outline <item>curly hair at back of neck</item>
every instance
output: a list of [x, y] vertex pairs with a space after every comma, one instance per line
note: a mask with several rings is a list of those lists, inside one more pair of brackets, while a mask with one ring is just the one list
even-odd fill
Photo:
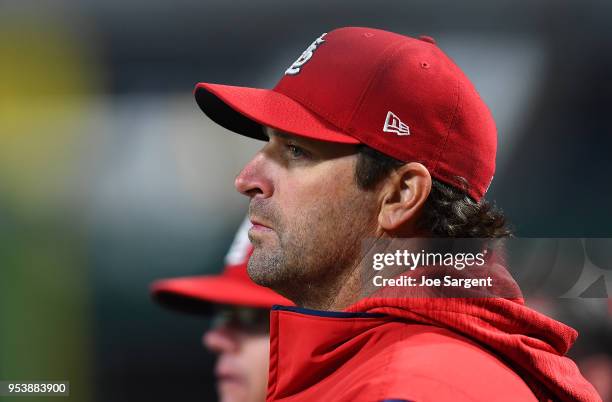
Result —
[[[424, 207], [420, 220], [421, 227], [435, 237], [476, 238], [497, 238], [510, 237], [512, 233], [502, 212], [492, 204], [483, 199], [477, 202], [466, 194], [467, 182], [462, 178], [457, 178], [465, 184], [464, 188], [460, 189], [432, 178], [432, 188]], [[372, 190], [393, 170], [398, 168], [406, 163], [383, 154], [365, 145], [358, 145], [358, 159], [355, 169], [355, 179], [358, 186], [365, 190]]]

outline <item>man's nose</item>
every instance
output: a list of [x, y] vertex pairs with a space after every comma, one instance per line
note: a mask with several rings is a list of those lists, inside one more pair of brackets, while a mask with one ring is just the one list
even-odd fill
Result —
[[231, 329], [221, 326], [223, 327], [213, 328], [204, 333], [202, 340], [204, 347], [214, 353], [220, 354], [223, 353], [229, 353], [237, 351], [239, 347], [239, 343], [236, 335]]
[[237, 191], [250, 198], [256, 197], [267, 198], [273, 193], [273, 186], [270, 177], [270, 167], [265, 154], [260, 151], [242, 170], [236, 177], [234, 184]]

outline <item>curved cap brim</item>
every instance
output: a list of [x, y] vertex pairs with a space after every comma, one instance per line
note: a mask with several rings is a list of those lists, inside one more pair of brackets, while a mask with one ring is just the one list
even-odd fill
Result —
[[293, 305], [292, 302], [269, 289], [243, 280], [223, 275], [216, 276], [206, 276], [184, 277], [160, 280], [155, 282], [151, 285], [151, 294], [154, 300], [166, 307], [179, 311], [198, 314], [209, 314], [213, 312], [213, 305], [218, 304], [237, 305], [239, 306], [270, 309], [273, 304]]
[[198, 83], [195, 88], [194, 95], [199, 106], [205, 114], [218, 124], [232, 131], [255, 139], [268, 140], [261, 127], [266, 126], [291, 134], [317, 140], [348, 144], [359, 144], [358, 140], [344, 133], [339, 129], [296, 101], [285, 95], [272, 90], [204, 83]]

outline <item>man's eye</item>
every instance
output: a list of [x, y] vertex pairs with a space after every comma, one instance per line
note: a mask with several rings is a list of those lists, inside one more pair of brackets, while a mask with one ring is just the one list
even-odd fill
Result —
[[287, 147], [289, 153], [292, 158], [300, 158], [304, 156], [305, 156], [305, 152], [300, 148], [294, 145], [289, 144]]

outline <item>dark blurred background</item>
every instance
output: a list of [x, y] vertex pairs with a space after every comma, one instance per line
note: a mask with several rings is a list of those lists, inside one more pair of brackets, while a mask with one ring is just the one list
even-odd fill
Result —
[[[338, 1], [231, 1], [58, 0], [52, 2], [0, 0], [0, 380], [69, 379], [72, 401], [215, 401], [211, 358], [200, 346], [200, 337], [209, 322], [197, 317], [176, 315], [151, 304], [148, 283], [157, 278], [220, 271], [223, 255], [246, 210], [246, 200], [233, 190], [233, 178], [259, 145], [254, 141], [225, 133], [199, 112], [190, 92], [197, 81], [271, 87], [315, 37], [338, 26], [372, 26], [410, 35], [429, 34], [464, 69], [491, 108], [499, 128], [498, 169], [487, 197], [504, 210], [521, 237], [612, 237], [612, 112], [612, 2], [602, 0]], [[611, 321], [609, 297], [535, 300], [532, 305], [576, 327], [581, 333], [573, 355], [607, 400], [610, 392]]]

